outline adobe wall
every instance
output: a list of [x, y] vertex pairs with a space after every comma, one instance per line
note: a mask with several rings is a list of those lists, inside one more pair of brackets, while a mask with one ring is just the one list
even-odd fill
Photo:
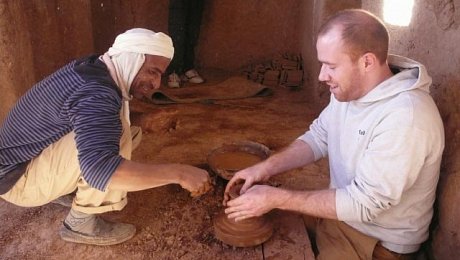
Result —
[[72, 59], [93, 51], [92, 29], [90, 19], [89, 0], [71, 1], [62, 0], [52, 1], [16, 1], [0, 0], [0, 33], [1, 37], [0, 46], [0, 92], [0, 123], [4, 118], [7, 112], [20, 96], [38, 81]]
[[235, 70], [250, 64], [270, 60], [277, 54], [288, 52], [300, 52], [301, 45], [299, 32], [300, 28], [299, 20], [300, 16], [299, 8], [304, 1], [300, 0], [290, 0], [278, 1], [274, 0], [264, 1], [230, 0], [223, 0], [219, 1], [206, 1], [200, 37], [200, 43], [197, 48], [199, 59], [199, 65], [206, 67], [212, 67], [230, 70]]
[[[246, 65], [272, 59], [274, 55], [288, 51], [295, 52], [300, 52], [299, 25], [300, 12], [297, 10], [303, 1], [297, 0], [275, 1], [277, 0], [261, 1], [227, 0], [220, 1], [205, 1], [201, 30], [199, 38], [199, 43], [196, 48], [197, 66], [227, 70], [236, 70]], [[109, 47], [114, 37], [119, 33], [131, 27], [145, 27], [153, 30], [167, 32], [168, 0], [155, 1], [155, 5], [149, 0], [127, 1], [105, 1], [92, 1], [94, 35], [96, 50], [100, 52]]]
[[[2, 39], [0, 42], [0, 91], [3, 95], [0, 95], [0, 121], [2, 121], [10, 107], [14, 104], [18, 97], [27, 90], [26, 86], [32, 84], [35, 79], [34, 73], [27, 69], [31, 67], [33, 63], [32, 54], [32, 48], [29, 40], [29, 36], [27, 32], [21, 30], [17, 30], [18, 26], [26, 23], [26, 17], [21, 11], [21, 5], [16, 1], [13, 2], [3, 1], [0, 4], [0, 35], [2, 35]], [[13, 23], [14, 26], [9, 26]]]
[[119, 0], [115, 1], [111, 0], [100, 0], [98, 1], [91, 1], [93, 35], [96, 53], [103, 53], [109, 48], [118, 34], [132, 28], [140, 27], [149, 29], [154, 31], [167, 33], [168, 5], [169, 0], [155, 0], [157, 1], [143, 0], [127, 1]]
[[[167, 32], [168, 0], [151, 1], [147, 0], [126, 1], [101, 0], [97, 1], [89, 0], [70, 1], [60, 0], [50, 2], [45, 0], [19, 1], [0, 0], [0, 30], [4, 39], [0, 44], [0, 61], [5, 69], [0, 71], [0, 88], [5, 94], [0, 97], [0, 122], [18, 98], [36, 82], [70, 60], [91, 53], [102, 53], [109, 48], [117, 34], [134, 27], [143, 27], [158, 31]], [[226, 70], [237, 70], [249, 64], [270, 60], [277, 54], [287, 52], [300, 52], [301, 46], [299, 18], [301, 14], [298, 9], [306, 0], [291, 0], [281, 1], [273, 0], [261, 1], [227, 0], [213, 1], [205, 0], [202, 28], [197, 49], [197, 66], [216, 68]]]

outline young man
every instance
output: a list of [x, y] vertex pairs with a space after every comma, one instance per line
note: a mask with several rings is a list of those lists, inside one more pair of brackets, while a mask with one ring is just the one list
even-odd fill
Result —
[[173, 183], [178, 184], [190, 191], [192, 196], [197, 196], [206, 192], [211, 186], [208, 174], [205, 170], [186, 165], [176, 164], [153, 165], [138, 163], [130, 160], [132, 150], [140, 143], [141, 133], [140, 128], [130, 127], [129, 114], [129, 101], [132, 97], [139, 98], [148, 97], [151, 92], [160, 87], [161, 77], [171, 60], [174, 50], [171, 39], [165, 34], [139, 28], [130, 30], [117, 36], [112, 47], [103, 56], [92, 56], [73, 61], [32, 87], [15, 105], [0, 128], [0, 197], [19, 206], [28, 207], [44, 205], [62, 196], [77, 191], [69, 213], [60, 231], [62, 239], [73, 242], [100, 245], [110, 245], [120, 243], [133, 237], [135, 233], [135, 225], [120, 223], [112, 223], [105, 221], [96, 214], [123, 209], [127, 203], [127, 192], [147, 189]]
[[[236, 173], [227, 186], [226, 193], [235, 182], [244, 180], [243, 195], [231, 201], [225, 196], [228, 217], [239, 220], [263, 214], [275, 208], [294, 211], [320, 218], [316, 231], [316, 240], [319, 252], [318, 259], [391, 259], [412, 258], [421, 245], [428, 237], [428, 228], [431, 220], [444, 142], [443, 125], [438, 111], [429, 93], [431, 80], [422, 64], [400, 56], [388, 55], [389, 36], [384, 24], [375, 16], [363, 10], [344, 10], [331, 17], [320, 29], [316, 46], [319, 61], [323, 64], [318, 79], [328, 84], [332, 96], [329, 104], [312, 124], [309, 130], [284, 150], [261, 163]], [[306, 165], [323, 157], [329, 157], [331, 183], [328, 189], [313, 191], [293, 191], [256, 184], [282, 172]]]

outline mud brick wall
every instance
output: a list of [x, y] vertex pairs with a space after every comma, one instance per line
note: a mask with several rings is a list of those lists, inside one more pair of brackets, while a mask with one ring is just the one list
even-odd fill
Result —
[[89, 0], [68, 1], [64, 0], [46, 1], [42, 0], [18, 1], [0, 0], [0, 92], [0, 123], [7, 112], [19, 97], [36, 82], [73, 58], [91, 52], [93, 48], [92, 29], [91, 25]]
[[[115, 0], [78, 0], [74, 1], [58, 0], [51, 1], [43, 0], [16, 1], [0, 0], [0, 30], [2, 37], [0, 44], [0, 62], [2, 66], [0, 73], [0, 87], [4, 95], [0, 96], [0, 122], [17, 99], [36, 82], [73, 58], [93, 53], [103, 53], [109, 48], [117, 34], [134, 27], [143, 27], [157, 31], [167, 32], [168, 0], [137, 0], [133, 1]], [[284, 1], [270, 0], [265, 1], [221, 0], [217, 1], [205, 0], [205, 5], [201, 33], [196, 51], [197, 55], [196, 64], [200, 67], [210, 67], [225, 70], [237, 70], [249, 64], [272, 59], [275, 55], [287, 52], [299, 53], [301, 46], [301, 33], [303, 25], [299, 20], [300, 16], [310, 11], [299, 12], [308, 0], [288, 0]]]

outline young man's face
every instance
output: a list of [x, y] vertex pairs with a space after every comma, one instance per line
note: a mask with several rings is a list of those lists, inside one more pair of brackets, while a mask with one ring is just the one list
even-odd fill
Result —
[[319, 37], [316, 44], [318, 59], [322, 64], [319, 76], [319, 80], [326, 83], [329, 87], [331, 92], [338, 101], [346, 102], [358, 99], [365, 94], [362, 77], [363, 77], [363, 73], [358, 66], [358, 62], [353, 62], [342, 43], [340, 33], [337, 29], [333, 29], [320, 37]]
[[133, 81], [130, 89], [130, 93], [137, 99], [141, 99], [144, 97], [150, 98], [150, 96], [156, 89], [160, 88], [161, 84], [161, 77], [164, 72], [169, 65], [171, 60], [165, 57], [152, 55], [145, 55], [145, 59], [144, 63], [137, 74]]

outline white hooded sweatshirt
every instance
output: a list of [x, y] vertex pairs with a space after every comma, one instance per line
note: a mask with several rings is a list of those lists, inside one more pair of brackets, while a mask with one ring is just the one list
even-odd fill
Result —
[[366, 95], [357, 100], [349, 102], [339, 102], [331, 94], [331, 101], [300, 139], [310, 145], [317, 159], [328, 156], [330, 168], [330, 188], [336, 189], [336, 206], [338, 218], [357, 230], [381, 241], [383, 246], [397, 253], [409, 253], [417, 251], [422, 243], [428, 238], [428, 229], [432, 218], [436, 187], [439, 177], [441, 158], [444, 147], [444, 133], [443, 124], [437, 108], [429, 92], [431, 80], [422, 64], [400, 56], [389, 55], [390, 68], [397, 68], [400, 72], [381, 83]]

